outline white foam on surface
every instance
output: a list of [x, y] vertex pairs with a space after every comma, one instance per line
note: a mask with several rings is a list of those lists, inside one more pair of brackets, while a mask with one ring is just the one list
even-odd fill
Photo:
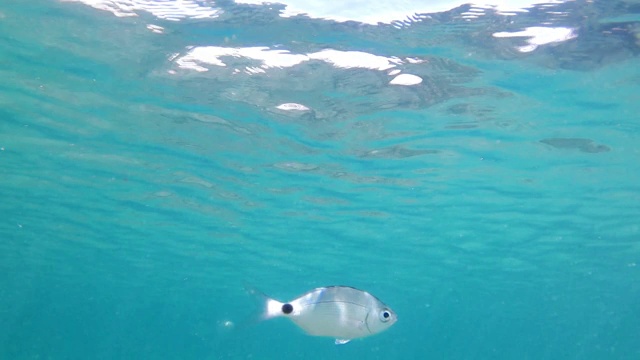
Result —
[[221, 10], [212, 6], [202, 5], [203, 1], [185, 0], [59, 0], [65, 2], [79, 2], [100, 10], [107, 11], [118, 17], [128, 17], [137, 16], [140, 11], [148, 12], [161, 19], [176, 21], [184, 19], [192, 19], [215, 18], [221, 14]]
[[528, 45], [518, 47], [519, 52], [530, 52], [536, 50], [539, 46], [548, 44], [561, 42], [573, 39], [577, 37], [576, 31], [574, 28], [564, 27], [529, 27], [524, 30], [516, 32], [497, 32], [493, 34], [493, 37], [499, 38], [520, 37], [524, 37], [528, 38], [526, 41]]
[[223, 61], [224, 57], [251, 59], [258, 62], [261, 69], [292, 67], [308, 61], [315, 60], [322, 61], [342, 69], [358, 68], [385, 71], [391, 69], [406, 62], [414, 64], [421, 62], [414, 58], [405, 60], [395, 57], [386, 57], [360, 51], [347, 51], [328, 49], [306, 54], [294, 54], [287, 50], [273, 49], [265, 46], [236, 48], [216, 46], [200, 46], [191, 48], [187, 54], [177, 59], [176, 62], [181, 68], [202, 71], [207, 71], [202, 64], [224, 67], [228, 65]]
[[164, 33], [164, 29], [163, 27], [151, 24], [149, 24], [145, 27], [151, 31], [155, 33], [161, 34]]
[[411, 74], [400, 74], [390, 81], [391, 86], [392, 85], [400, 85], [407, 86], [416, 85], [422, 83], [423, 79], [421, 77]]
[[287, 111], [307, 111], [311, 110], [308, 107], [301, 104], [295, 103], [284, 103], [277, 106], [276, 107], [277, 109]]
[[379, 56], [364, 52], [356, 51], [342, 51], [330, 49], [326, 49], [319, 52], [313, 53], [307, 55], [309, 59], [321, 60], [331, 64], [339, 68], [365, 68], [377, 70], [386, 70], [394, 67], [402, 62], [396, 58], [390, 58]]
[[[354, 21], [369, 24], [389, 24], [395, 21], [404, 21], [410, 22], [420, 21], [420, 14], [438, 13], [451, 10], [464, 5], [470, 5], [472, 10], [462, 15], [468, 19], [479, 17], [487, 11], [494, 11], [503, 15], [516, 15], [538, 4], [546, 6], [551, 6], [573, 0], [548, 0], [544, 1], [520, 0], [495, 0], [473, 3], [457, 0], [380, 0], [376, 1], [358, 0], [327, 1], [323, 0], [284, 0], [275, 2], [256, 0], [234, 0], [238, 4], [245, 4], [271, 6], [276, 2], [285, 6], [279, 15], [283, 17], [289, 17], [302, 15], [311, 18], [330, 20], [339, 22]], [[177, 21], [184, 19], [192, 19], [215, 18], [221, 14], [221, 10], [213, 6], [214, 1], [178, 0], [59, 0], [69, 2], [80, 2], [98, 9], [110, 12], [117, 16], [137, 16], [137, 11], [146, 11], [162, 19]]]
[[[174, 59], [179, 68], [205, 72], [211, 70], [205, 66], [228, 67], [224, 57], [241, 60], [253, 60], [257, 63], [252, 66], [245, 66], [242, 70], [237, 68], [232, 69], [233, 74], [242, 73], [252, 75], [265, 73], [267, 69], [278, 68], [289, 68], [313, 60], [324, 62], [340, 69], [351, 69], [356, 68], [380, 71], [387, 71], [390, 76], [399, 74], [401, 70], [395, 67], [406, 63], [419, 64], [425, 60], [414, 58], [401, 59], [397, 57], [386, 57], [359, 51], [345, 51], [330, 49], [326, 49], [316, 52], [305, 54], [296, 54], [286, 50], [263, 47], [253, 47], [237, 48], [213, 46], [192, 47], [185, 56], [179, 57], [174, 55], [169, 59]], [[393, 80], [392, 84], [401, 84], [408, 85], [421, 83], [422, 79], [415, 75], [401, 74]]]
[[[286, 17], [302, 15], [312, 18], [331, 20], [339, 22], [352, 21], [375, 25], [380, 23], [389, 24], [395, 21], [416, 20], [415, 15], [448, 11], [464, 5], [470, 5], [475, 9], [473, 13], [468, 14], [469, 17], [477, 17], [485, 11], [495, 11], [500, 14], [507, 15], [513, 15], [526, 11], [537, 4], [560, 4], [567, 0], [548, 0], [544, 1], [518, 0], [494, 0], [486, 2], [469, 3], [464, 1], [446, 0], [434, 0], [430, 1], [416, 0], [381, 0], [377, 1], [361, 0], [328, 1], [322, 0], [283, 0], [275, 2], [286, 6], [280, 15]], [[236, 3], [258, 5], [274, 3], [260, 0], [235, 0]]]

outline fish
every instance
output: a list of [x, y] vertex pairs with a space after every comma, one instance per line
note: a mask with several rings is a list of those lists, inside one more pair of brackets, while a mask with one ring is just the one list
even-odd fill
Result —
[[252, 294], [261, 298], [263, 308], [260, 316], [261, 320], [283, 317], [287, 318], [309, 335], [334, 338], [337, 345], [345, 344], [356, 338], [362, 338], [382, 332], [392, 326], [397, 320], [397, 314], [389, 307], [370, 293], [349, 286], [329, 286], [316, 288], [288, 302], [282, 302], [271, 298], [258, 290], [251, 288], [246, 289]]

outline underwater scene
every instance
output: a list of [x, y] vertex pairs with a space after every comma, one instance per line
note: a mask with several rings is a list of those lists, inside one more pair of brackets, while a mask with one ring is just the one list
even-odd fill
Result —
[[474, 3], [446, 0], [423, 1], [215, 0], [1, 0], [0, 11], [0, 359], [640, 359], [640, 2], [629, 0], [490, 0]]

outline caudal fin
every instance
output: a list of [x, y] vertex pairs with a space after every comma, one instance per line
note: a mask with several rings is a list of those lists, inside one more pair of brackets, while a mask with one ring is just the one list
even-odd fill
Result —
[[248, 294], [249, 294], [255, 299], [258, 306], [258, 312], [254, 317], [255, 321], [260, 321], [265, 320], [279, 316], [282, 316], [283, 314], [282, 310], [284, 303], [283, 303], [271, 298], [259, 290], [254, 287], [249, 286], [245, 285], [245, 288]]

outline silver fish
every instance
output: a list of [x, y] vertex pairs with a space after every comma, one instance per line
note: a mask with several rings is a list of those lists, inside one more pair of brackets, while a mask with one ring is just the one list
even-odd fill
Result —
[[345, 344], [353, 339], [365, 337], [382, 332], [394, 324], [397, 320], [397, 315], [387, 306], [375, 297], [367, 292], [350, 287], [342, 286], [332, 286], [314, 289], [291, 301], [284, 303], [270, 298], [254, 289], [249, 290], [252, 294], [260, 295], [264, 301], [264, 311], [261, 318], [266, 319], [278, 317], [287, 317], [308, 334], [315, 336], [323, 336], [335, 338], [335, 344]]

